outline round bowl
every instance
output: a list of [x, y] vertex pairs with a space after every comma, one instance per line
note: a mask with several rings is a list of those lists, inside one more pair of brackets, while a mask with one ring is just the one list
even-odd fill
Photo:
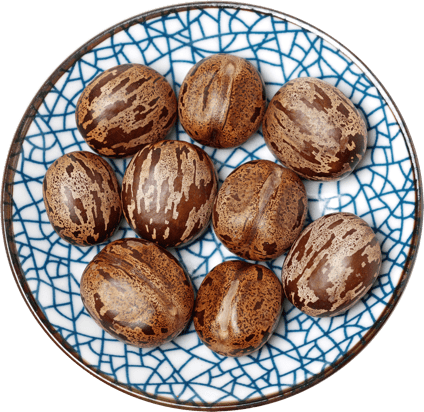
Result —
[[[410, 135], [399, 111], [383, 86], [362, 62], [337, 41], [319, 30], [295, 18], [273, 10], [243, 4], [206, 2], [169, 7], [143, 14], [120, 23], [92, 39], [69, 57], [48, 79], [37, 94], [23, 117], [11, 145], [4, 174], [2, 194], [2, 220], [6, 249], [15, 280], [30, 310], [46, 332], [61, 349], [80, 366], [104, 382], [131, 395], [166, 406], [189, 409], [229, 410], [260, 405], [288, 397], [312, 386], [333, 374], [359, 353], [377, 333], [394, 309], [410, 277], [418, 246], [422, 227], [422, 185], [417, 158]], [[331, 318], [313, 318], [302, 313], [285, 301], [284, 314], [274, 335], [259, 352], [239, 358], [227, 358], [213, 353], [199, 341], [192, 323], [185, 333], [172, 342], [155, 349], [138, 349], [121, 343], [102, 331], [83, 308], [79, 293], [79, 282], [84, 268], [104, 245], [87, 248], [71, 246], [57, 236], [48, 220], [42, 198], [42, 180], [47, 169], [60, 155], [76, 150], [90, 150], [76, 128], [75, 106], [84, 87], [99, 73], [118, 64], [132, 62], [147, 64], [165, 76], [177, 94], [186, 73], [200, 59], [218, 52], [231, 53], [246, 58], [259, 70], [265, 81], [268, 103], [279, 88], [288, 80], [302, 76], [318, 77], [338, 87], [356, 106], [365, 117], [368, 130], [368, 145], [366, 156], [350, 176], [338, 182], [322, 183], [304, 181], [309, 201], [308, 223], [325, 214], [341, 211], [354, 213], [365, 219], [375, 232], [382, 247], [383, 259], [381, 274], [371, 290], [360, 302], [344, 314]], [[223, 247], [210, 228], [201, 238], [186, 247], [170, 250], [185, 268], [197, 289], [205, 275], [217, 264], [236, 257]], [[257, 159], [276, 161], [265, 145], [261, 129], [243, 145], [234, 149], [216, 149], [203, 147], [214, 161], [221, 182], [240, 164]], [[275, 260], [263, 263], [280, 277], [285, 255]], [[128, 158], [110, 161], [121, 182]], [[178, 122], [169, 137], [192, 142]], [[124, 222], [111, 240], [135, 235]]]

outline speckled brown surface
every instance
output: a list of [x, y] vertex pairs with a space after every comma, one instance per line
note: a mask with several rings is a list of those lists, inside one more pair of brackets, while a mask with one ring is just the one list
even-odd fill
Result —
[[281, 284], [276, 275], [269, 269], [260, 265], [255, 265], [239, 260], [222, 262], [206, 275], [198, 291], [193, 317], [195, 328], [202, 342], [215, 352], [222, 355], [235, 357], [247, 355], [259, 349], [268, 341], [278, 324], [282, 311], [283, 292]]
[[326, 215], [316, 220], [305, 229], [290, 250], [286, 258], [282, 271], [282, 281], [284, 290], [287, 297], [296, 307], [311, 316], [333, 316], [343, 313], [355, 304], [370, 288], [379, 274], [381, 265], [381, 252], [379, 243], [373, 231], [364, 220], [353, 214], [344, 212]]
[[290, 168], [305, 179], [327, 181], [340, 179], [350, 174], [362, 158], [366, 150], [367, 144], [367, 129], [365, 123], [360, 114], [351, 101], [337, 88], [319, 79], [313, 78], [298, 78], [288, 82], [275, 94], [269, 105], [263, 121], [263, 132], [266, 143], [270, 150], [285, 166]]
[[129, 224], [138, 235], [145, 239], [153, 241], [164, 247], [178, 246], [193, 240], [206, 230], [209, 223], [213, 205], [217, 191], [217, 175], [212, 161], [206, 153], [199, 147], [183, 141], [165, 140], [145, 147], [136, 154], [128, 166], [123, 179], [122, 190], [122, 199], [124, 215]]
[[190, 137], [204, 145], [220, 148], [234, 147], [242, 144], [259, 128], [266, 109], [266, 98], [264, 84], [262, 78], [256, 69], [249, 61], [233, 55], [225, 54], [217, 54], [200, 61], [192, 67], [186, 76], [180, 90], [178, 101], [178, 108], [181, 124]]
[[177, 118], [177, 102], [175, 94], [171, 86], [163, 76], [152, 68], [139, 64], [123, 64], [107, 70], [98, 76], [85, 88], [78, 101], [76, 109], [76, 117], [78, 130], [92, 149], [103, 156], [112, 157], [125, 157], [135, 154], [143, 145], [164, 139]]
[[[46, 313], [41, 305], [37, 294], [33, 294], [32, 283], [25, 278], [25, 269], [21, 266], [28, 262], [21, 255], [22, 247], [16, 227], [16, 182], [20, 180], [19, 167], [21, 163], [28, 128], [34, 124], [34, 118], [43, 107], [46, 94], [50, 92], [56, 93], [54, 85], [60, 79], [88, 52], [97, 53], [95, 48], [102, 48], [101, 42], [106, 40], [108, 45], [115, 46], [113, 36], [117, 32], [119, 36], [138, 24], [150, 24], [157, 19], [161, 20], [168, 15], [172, 20], [177, 12], [184, 12], [189, 9], [191, 14], [202, 12], [209, 17], [211, 7], [218, 7], [224, 11], [224, 17], [229, 4], [219, 4], [211, 2], [201, 4], [179, 5], [152, 11], [122, 22], [108, 29], [86, 43], [61, 64], [47, 80], [32, 101], [24, 115], [10, 147], [10, 152], [5, 169], [3, 192], [3, 230], [8, 258], [18, 288], [29, 310], [46, 334], [69, 359], [101, 382], [110, 385], [111, 390], [119, 390], [148, 402], [155, 402], [163, 406], [187, 409], [230, 410], [252, 407], [283, 400], [287, 403], [287, 398], [310, 388], [332, 376], [351, 361], [357, 362], [356, 358], [378, 334], [397, 306], [409, 284], [415, 263], [420, 264], [418, 248], [422, 225], [422, 180], [419, 169], [418, 159], [410, 133], [393, 100], [374, 75], [368, 72], [367, 76], [381, 94], [386, 97], [387, 105], [382, 109], [394, 112], [395, 120], [403, 130], [399, 135], [405, 142], [413, 168], [407, 178], [411, 180], [412, 190], [415, 194], [415, 212], [410, 215], [413, 221], [409, 247], [401, 266], [397, 267], [399, 281], [391, 286], [392, 290], [385, 301], [386, 307], [370, 328], [361, 333], [362, 337], [358, 343], [349, 347], [349, 349], [338, 362], [333, 362], [306, 380], [252, 401], [247, 400], [231, 402], [222, 401], [218, 404], [202, 403], [196, 407], [193, 400], [186, 402], [180, 398], [170, 399], [160, 393], [154, 392], [147, 393], [125, 381], [119, 381], [102, 371], [97, 363], [89, 363], [66, 339], [46, 317]], [[230, 13], [250, 9], [261, 18], [264, 9], [247, 5], [230, 5]], [[339, 53], [348, 57], [353, 56], [345, 47], [333, 39], [333, 44], [340, 49]], [[277, 11], [268, 11], [275, 19], [284, 21], [291, 17]], [[362, 67], [367, 67], [355, 57], [353, 63]], [[264, 393], [259, 386], [254, 386], [259, 393]], [[307, 29], [323, 34], [317, 28]], [[293, 19], [298, 24], [301, 28], [303, 23]], [[197, 25], [197, 19], [193, 19], [193, 25]], [[51, 389], [46, 385], [45, 390]], [[242, 366], [243, 371], [248, 370]]]
[[267, 260], [275, 258], [282, 254], [290, 247], [302, 230], [307, 211], [307, 198], [304, 186], [300, 178], [290, 170], [270, 161], [264, 160], [255, 160], [242, 165], [235, 170], [227, 177], [218, 193], [214, 206], [212, 220], [215, 233], [219, 239], [230, 251], [243, 258], [253, 260]]
[[70, 243], [82, 246], [88, 246], [104, 242], [114, 233], [120, 222], [122, 215], [119, 184], [111, 166], [101, 157], [90, 152], [80, 151], [63, 155], [52, 164], [47, 171], [43, 181], [43, 197], [46, 208], [47, 215], [54, 229], [62, 238]]
[[181, 333], [191, 318], [194, 302], [194, 291], [189, 278], [177, 261], [170, 253], [156, 244], [141, 239], [127, 238], [117, 240], [107, 245], [87, 266], [81, 278], [81, 297], [85, 307], [96, 323], [114, 337], [126, 343], [139, 347], [156, 347], [173, 339]]

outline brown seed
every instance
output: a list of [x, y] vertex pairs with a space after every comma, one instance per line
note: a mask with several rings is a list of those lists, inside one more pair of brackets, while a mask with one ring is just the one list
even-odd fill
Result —
[[233, 253], [246, 259], [263, 261], [276, 258], [285, 252], [295, 240], [302, 230], [307, 211], [307, 198], [304, 186], [299, 177], [292, 171], [267, 160], [256, 160], [241, 165], [227, 177], [217, 195], [212, 216], [213, 227], [216, 235], [223, 244]]
[[266, 99], [264, 83], [259, 73], [251, 63], [242, 58], [227, 54], [217, 54], [200, 61], [190, 69], [184, 80], [180, 90], [178, 107], [181, 124], [189, 136], [203, 145], [219, 148], [226, 148], [238, 146], [245, 142], [260, 126], [266, 107]]
[[107, 332], [124, 343], [144, 348], [155, 347], [172, 340], [182, 332], [190, 320], [194, 304], [194, 292], [191, 281], [177, 261], [169, 252], [157, 245], [141, 239], [128, 238], [117, 240], [107, 245], [89, 264], [84, 271], [81, 280], [81, 298], [86, 309], [95, 322]]
[[129, 224], [136, 233], [143, 238], [153, 241], [164, 247], [178, 246], [194, 240], [206, 230], [209, 223], [213, 204], [217, 191], [217, 176], [213, 163], [207, 154], [199, 147], [183, 141], [167, 140], [148, 145], [136, 154], [128, 166], [123, 179], [122, 190], [122, 199], [124, 215]]
[[285, 294], [290, 301], [299, 309], [309, 315], [318, 317], [339, 315], [347, 310], [366, 294], [378, 276], [381, 265], [381, 252], [379, 243], [373, 231], [364, 220], [351, 213], [335, 213], [321, 217], [309, 225], [301, 234], [290, 250], [285, 260], [282, 272], [282, 281]]
[[102, 243], [112, 236], [120, 222], [122, 214], [119, 183], [110, 165], [101, 157], [90, 152], [80, 151], [66, 154], [55, 161], [46, 172], [43, 183], [43, 197], [48, 218], [54, 229], [60, 237], [72, 244], [83, 246], [89, 246]]
[[282, 312], [282, 304], [283, 298], [281, 284], [276, 275], [269, 269], [260, 265], [254, 265], [240, 260], [223, 262], [206, 275], [198, 291], [193, 317], [195, 329], [205, 345], [218, 354], [235, 357], [249, 354], [261, 348], [269, 339], [276, 328]]
[[78, 101], [76, 108], [76, 117], [78, 130], [91, 148], [99, 154], [109, 157], [125, 157], [135, 154], [143, 145], [164, 139], [177, 118], [177, 102], [175, 94], [171, 86], [163, 76], [151, 68], [140, 64], [123, 64], [107, 70], [98, 76], [85, 88]]
[[287, 167], [293, 170], [300, 176], [306, 179], [322, 181], [338, 180], [350, 174], [364, 155], [367, 145], [367, 131], [365, 123], [360, 114], [351, 101], [337, 88], [321, 80], [313, 78], [298, 78], [288, 82], [278, 91], [269, 104], [263, 123], [263, 132], [266, 144], [273, 154]]

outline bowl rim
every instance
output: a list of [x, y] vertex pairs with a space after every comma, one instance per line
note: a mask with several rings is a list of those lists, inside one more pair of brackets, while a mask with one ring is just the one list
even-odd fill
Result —
[[[365, 348], [383, 326], [399, 301], [410, 278], [418, 251], [422, 229], [423, 195], [422, 180], [416, 151], [410, 133], [398, 108], [383, 85], [365, 64], [347, 48], [334, 38], [314, 26], [288, 14], [273, 9], [244, 3], [216, 1], [210, 2], [203, 1], [178, 4], [154, 9], [129, 18], [108, 28], [85, 43], [59, 65], [40, 88], [26, 110], [13, 137], [4, 168], [1, 198], [1, 212], [3, 239], [10, 267], [19, 290], [30, 311], [44, 331], [65, 354], [90, 374], [112, 387], [137, 398], [163, 406], [189, 410], [210, 410], [221, 411], [254, 407], [278, 401], [304, 391], [329, 377], [344, 366]], [[157, 17], [195, 9], [207, 9], [209, 8], [233, 9], [257, 12], [263, 15], [273, 16], [294, 24], [313, 33], [337, 46], [341, 52], [354, 61], [379, 90], [390, 109], [402, 131], [412, 165], [416, 197], [415, 222], [412, 234], [410, 249], [404, 265], [400, 279], [390, 299], [382, 313], [363, 338], [337, 361], [318, 374], [288, 389], [260, 398], [255, 398], [242, 404], [233, 401], [220, 404], [198, 404], [180, 401], [144, 393], [136, 388], [125, 385], [96, 370], [81, 358], [78, 354], [50, 324], [35, 300], [23, 275], [14, 239], [13, 226], [13, 185], [16, 168], [19, 159], [23, 141], [34, 118], [45, 97], [63, 74], [86, 53], [108, 38], [136, 24], [140, 24]]]

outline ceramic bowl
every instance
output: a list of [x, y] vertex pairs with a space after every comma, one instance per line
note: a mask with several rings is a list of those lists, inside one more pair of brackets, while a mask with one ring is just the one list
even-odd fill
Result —
[[[387, 92], [365, 65], [341, 44], [318, 29], [283, 13], [249, 5], [207, 2], [165, 8], [140, 15], [119, 24], [92, 39], [66, 60], [47, 80], [24, 115], [11, 145], [3, 180], [2, 201], [2, 218], [6, 248], [14, 277], [29, 308], [43, 328], [58, 346], [79, 365], [106, 383], [131, 395], [163, 405], [191, 409], [234, 409], [255, 406], [287, 397], [306, 389], [330, 376], [358, 354], [376, 334], [392, 312], [409, 279], [416, 254], [422, 227], [422, 186], [417, 159], [410, 136], [401, 116]], [[192, 323], [184, 333], [172, 342], [155, 349], [140, 349], [123, 344], [107, 334], [95, 324], [83, 307], [79, 292], [79, 283], [84, 268], [104, 245], [87, 248], [72, 246], [59, 238], [48, 221], [42, 197], [42, 181], [48, 167], [62, 154], [77, 150], [90, 150], [75, 127], [75, 106], [84, 87], [98, 74], [115, 65], [130, 62], [147, 64], [165, 76], [177, 94], [186, 73], [199, 60], [217, 52], [234, 54], [248, 59], [261, 73], [265, 82], [268, 102], [285, 82], [296, 77], [309, 76], [323, 79], [337, 87], [355, 104], [366, 120], [368, 131], [368, 146], [366, 155], [352, 175], [338, 182], [324, 183], [304, 181], [310, 205], [306, 224], [325, 214], [340, 211], [353, 212], [366, 220], [376, 233], [383, 252], [383, 263], [380, 276], [369, 293], [345, 314], [330, 318], [313, 318], [302, 313], [285, 301], [284, 314], [274, 335], [262, 349], [251, 355], [238, 358], [228, 358], [213, 353], [199, 341]], [[223, 261], [235, 258], [217, 239], [210, 228], [201, 238], [186, 247], [171, 250], [188, 272], [196, 289], [210, 270]], [[215, 149], [203, 147], [214, 161], [221, 182], [240, 164], [256, 159], [276, 160], [265, 146], [261, 129], [243, 145], [234, 149]], [[264, 264], [280, 277], [285, 255]], [[129, 158], [110, 161], [121, 181]], [[120, 228], [111, 240], [135, 235], [123, 220]], [[178, 122], [169, 138], [191, 141]]]

